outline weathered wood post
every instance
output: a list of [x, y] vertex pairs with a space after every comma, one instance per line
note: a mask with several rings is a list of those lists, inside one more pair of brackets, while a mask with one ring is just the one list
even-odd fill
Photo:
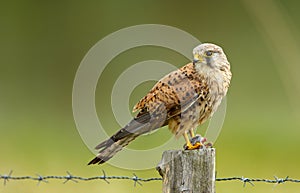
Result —
[[207, 149], [191, 150], [173, 150], [165, 151], [162, 156], [162, 159], [157, 168], [158, 171], [163, 178], [163, 193], [215, 193], [215, 148], [208, 148]]

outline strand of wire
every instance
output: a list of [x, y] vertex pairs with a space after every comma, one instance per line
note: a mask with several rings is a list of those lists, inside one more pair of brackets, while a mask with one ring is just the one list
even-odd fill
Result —
[[[106, 171], [102, 171], [103, 174], [100, 176], [86, 177], [76, 176], [67, 171], [67, 175], [60, 176], [54, 175], [50, 175], [44, 176], [40, 175], [32, 176], [12, 176], [12, 169], [8, 174], [0, 175], [0, 180], [2, 179], [3, 180], [3, 184], [6, 185], [9, 180], [30, 180], [37, 181], [38, 185], [42, 182], [46, 183], [50, 182], [47, 180], [52, 179], [63, 180], [63, 183], [66, 183], [70, 181], [77, 183], [80, 181], [102, 180], [109, 184], [109, 180], [130, 180], [134, 182], [134, 186], [138, 185], [136, 184], [142, 185], [142, 182], [158, 181], [162, 181], [162, 178], [159, 177], [143, 178], [138, 177], [135, 173], [133, 176], [107, 176], [105, 172]], [[254, 186], [254, 182], [260, 182], [276, 184], [282, 184], [286, 182], [299, 183], [300, 183], [300, 180], [296, 179], [289, 178], [288, 176], [284, 178], [279, 178], [276, 176], [274, 176], [274, 179], [253, 178], [239, 177], [217, 178], [215, 180], [220, 182], [221, 181], [238, 181], [243, 182], [243, 186], [246, 186], [247, 183], [252, 185], [253, 186]]]

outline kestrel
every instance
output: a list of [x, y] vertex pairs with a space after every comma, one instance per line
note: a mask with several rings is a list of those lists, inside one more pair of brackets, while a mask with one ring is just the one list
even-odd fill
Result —
[[190, 150], [199, 148], [204, 145], [199, 141], [191, 143], [188, 133], [192, 139], [195, 138], [194, 129], [203, 123], [211, 117], [217, 109], [221, 102], [222, 98], [226, 95], [232, 75], [229, 62], [221, 47], [210, 43], [203, 43], [193, 49], [193, 62], [187, 64], [179, 69], [168, 74], [155, 84], [148, 94], [141, 99], [133, 108], [133, 112], [138, 111], [138, 113], [134, 119], [108, 139], [95, 147], [100, 152], [96, 157], [87, 164], [102, 164], [111, 158], [119, 151], [137, 137], [141, 135], [157, 129], [168, 124], [170, 130], [177, 138], [183, 136], [186, 142], [185, 148]]

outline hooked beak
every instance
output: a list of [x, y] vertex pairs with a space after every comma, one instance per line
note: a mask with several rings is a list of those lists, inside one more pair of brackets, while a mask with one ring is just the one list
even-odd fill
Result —
[[194, 65], [196, 63], [204, 61], [203, 60], [203, 59], [199, 54], [195, 54], [193, 60]]

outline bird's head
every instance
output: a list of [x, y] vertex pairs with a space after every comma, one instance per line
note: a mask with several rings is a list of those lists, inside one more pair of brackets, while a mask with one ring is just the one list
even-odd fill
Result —
[[221, 70], [224, 68], [230, 69], [230, 65], [225, 54], [222, 49], [222, 48], [214, 44], [208, 43], [203, 43], [193, 49], [193, 63], [197, 66], [201, 68], [206, 68], [206, 66], [211, 68], [213, 69], [217, 69]]

